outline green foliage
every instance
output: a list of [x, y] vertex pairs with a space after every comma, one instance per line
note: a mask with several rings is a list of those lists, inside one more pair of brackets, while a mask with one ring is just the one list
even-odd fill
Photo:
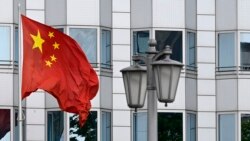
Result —
[[183, 140], [183, 136], [182, 115], [181, 113], [158, 113], [158, 141], [181, 141]]
[[85, 137], [85, 140], [83, 141], [97, 141], [97, 112], [90, 112], [89, 116], [85, 124], [81, 129], [79, 125], [78, 115], [76, 115], [76, 114], [70, 117], [70, 141], [78, 141], [77, 138], [78, 137]]
[[250, 141], [250, 117], [242, 117], [241, 124], [241, 141]]

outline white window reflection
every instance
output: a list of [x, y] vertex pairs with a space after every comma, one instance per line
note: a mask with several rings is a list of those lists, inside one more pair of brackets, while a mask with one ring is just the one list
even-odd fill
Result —
[[187, 34], [187, 55], [186, 60], [187, 68], [191, 70], [195, 70], [196, 68], [196, 38], [195, 33], [189, 32]]
[[102, 133], [101, 141], [111, 141], [111, 112], [102, 112], [102, 124], [101, 122], [102, 126], [102, 131], [101, 135]]
[[187, 127], [186, 133], [187, 131], [187, 141], [196, 141], [196, 115], [194, 114], [187, 114], [187, 125], [186, 129]]
[[70, 28], [69, 32], [70, 36], [76, 40], [79, 44], [83, 50], [89, 61], [93, 66], [96, 66], [97, 60], [97, 29], [85, 28]]
[[11, 28], [7, 26], [0, 26], [0, 64], [9, 64], [11, 59], [10, 58], [10, 53], [11, 43], [10, 45], [11, 41], [11, 37], [10, 39], [11, 36], [10, 31], [11, 33]]
[[134, 113], [133, 116], [133, 141], [147, 141], [147, 113], [145, 112], [136, 112], [138, 113]]

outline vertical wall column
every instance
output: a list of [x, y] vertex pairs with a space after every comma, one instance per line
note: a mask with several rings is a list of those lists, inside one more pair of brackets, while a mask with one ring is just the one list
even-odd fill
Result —
[[216, 44], [215, 39], [215, 0], [197, 0], [197, 55], [198, 77], [198, 83], [197, 87], [198, 93], [197, 99], [198, 107], [198, 116], [197, 120], [198, 134], [198, 141], [216, 141], [216, 101], [215, 78], [215, 48]]
[[[45, 98], [44, 91], [39, 91], [34, 94], [32, 94], [28, 97], [26, 99], [26, 116], [25, 121], [26, 127], [26, 131], [24, 131], [25, 136], [27, 141], [32, 141], [36, 140], [43, 141], [45, 140]], [[44, 0], [37, 0], [35, 1], [31, 0], [26, 0], [26, 15], [30, 18], [40, 22], [43, 23], [45, 22], [45, 11]]]
[[122, 74], [121, 76], [120, 70], [130, 65], [130, 9], [130, 0], [113, 0], [112, 7], [112, 18], [113, 36], [112, 40], [113, 48], [113, 140], [116, 141], [116, 140], [123, 141], [127, 141], [131, 140], [131, 121], [130, 110], [127, 105], [123, 83]]

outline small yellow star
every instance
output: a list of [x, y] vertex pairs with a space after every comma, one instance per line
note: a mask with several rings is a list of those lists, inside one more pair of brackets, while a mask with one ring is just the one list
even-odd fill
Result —
[[59, 45], [56, 41], [53, 45], [54, 49], [59, 49], [59, 47], [60, 43]]
[[55, 37], [54, 36], [54, 32], [49, 32], [48, 36], [51, 38]]
[[42, 44], [45, 42], [44, 39], [41, 38], [39, 30], [38, 31], [38, 32], [36, 36], [31, 34], [30, 35], [32, 38], [34, 42], [32, 49], [39, 48], [39, 49], [42, 54]]
[[51, 67], [52, 63], [50, 61], [46, 60], [45, 59], [46, 66]]
[[50, 57], [52, 62], [56, 62], [56, 58], [57, 59], [54, 55], [54, 54], [51, 56]]

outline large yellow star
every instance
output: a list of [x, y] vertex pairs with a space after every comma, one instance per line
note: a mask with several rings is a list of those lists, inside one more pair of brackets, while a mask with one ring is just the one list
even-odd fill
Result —
[[42, 54], [42, 45], [45, 41], [45, 40], [41, 38], [39, 30], [38, 31], [38, 32], [36, 36], [31, 34], [30, 35], [32, 38], [34, 42], [32, 50], [33, 49], [38, 48]]

